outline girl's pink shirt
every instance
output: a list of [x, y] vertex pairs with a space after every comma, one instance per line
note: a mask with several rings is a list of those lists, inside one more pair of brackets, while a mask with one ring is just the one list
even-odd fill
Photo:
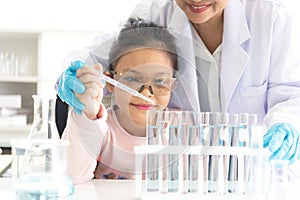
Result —
[[102, 118], [95, 120], [90, 120], [83, 114], [78, 114], [72, 110], [69, 113], [68, 121], [62, 138], [70, 141], [70, 144], [68, 148], [68, 162], [69, 172], [72, 178], [74, 184], [85, 182], [94, 178], [119, 178], [134, 179], [134, 175], [141, 172], [135, 172], [135, 165], [134, 146], [142, 145], [146, 143], [146, 138], [133, 136], [129, 134], [121, 127], [116, 118], [114, 111], [112, 109], [106, 110], [105, 108]]

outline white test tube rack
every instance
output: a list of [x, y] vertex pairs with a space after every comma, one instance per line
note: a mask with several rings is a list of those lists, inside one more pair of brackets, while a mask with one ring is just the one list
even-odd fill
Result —
[[[260, 161], [264, 162], [264, 169], [257, 169], [260, 171], [256, 173], [257, 178], [263, 180], [265, 175], [263, 171], [267, 169], [268, 153], [265, 149], [259, 149], [235, 146], [205, 146], [201, 145], [197, 146], [180, 146], [158, 145], [143, 145], [134, 147], [135, 155], [135, 163], [136, 171], [143, 172], [143, 160], [148, 158], [146, 156], [151, 154], [158, 155], [178, 155], [179, 162], [178, 169], [179, 184], [178, 185], [178, 192], [161, 192], [163, 191], [151, 192], [147, 191], [145, 182], [142, 173], [137, 173], [135, 183], [136, 195], [136, 199], [146, 200], [149, 199], [159, 199], [163, 198], [164, 200], [171, 199], [187, 199], [191, 200], [196, 199], [228, 199], [232, 200], [249, 199], [257, 199], [255, 200], [263, 199], [264, 194], [256, 191], [256, 193], [250, 192], [246, 192], [245, 177], [244, 175], [245, 171], [245, 158], [250, 156], [263, 159]], [[198, 176], [198, 192], [186, 192], [186, 187], [183, 182], [183, 172], [182, 167], [183, 159], [183, 155], [199, 155], [198, 172], [202, 172]], [[203, 176], [203, 165], [204, 167], [203, 158], [209, 155], [219, 155], [218, 163], [219, 161], [218, 180], [218, 192], [210, 193], [206, 191], [205, 182]], [[237, 156], [238, 164], [238, 170], [237, 191], [233, 193], [224, 192], [225, 186], [225, 176], [223, 168], [224, 166], [224, 156]], [[162, 179], [160, 175], [160, 184], [161, 186]], [[159, 173], [162, 174], [160, 167]], [[261, 185], [264, 183], [258, 183]]]

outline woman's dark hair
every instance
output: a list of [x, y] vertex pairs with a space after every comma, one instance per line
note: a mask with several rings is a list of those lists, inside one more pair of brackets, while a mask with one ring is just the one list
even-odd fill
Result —
[[133, 50], [141, 49], [146, 48], [150, 48], [162, 50], [169, 54], [174, 69], [174, 73], [178, 71], [177, 60], [177, 54], [176, 49], [175, 38], [165, 27], [159, 26], [152, 22], [144, 20], [140, 18], [129, 18], [127, 22], [124, 25], [113, 44], [110, 51], [109, 56], [109, 70], [113, 71], [120, 57], [125, 54]]

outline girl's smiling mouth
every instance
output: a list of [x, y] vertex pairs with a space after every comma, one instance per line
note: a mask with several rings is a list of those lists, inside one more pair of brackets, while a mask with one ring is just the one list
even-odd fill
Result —
[[132, 105], [141, 110], [151, 110], [153, 107], [153, 105], [143, 104], [132, 104]]

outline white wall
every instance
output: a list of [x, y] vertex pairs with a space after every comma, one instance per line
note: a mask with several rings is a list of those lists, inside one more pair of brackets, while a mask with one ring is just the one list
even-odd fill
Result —
[[[0, 23], [0, 29], [21, 29], [25, 31], [35, 29], [51, 30], [55, 29], [62, 30], [67, 30], [104, 31], [108, 30], [109, 31], [118, 29], [121, 19], [126, 19], [134, 6], [139, 0], [1, 0]], [[282, 0], [283, 2], [287, 2], [288, 6], [296, 20], [300, 22], [300, 11], [299, 13], [300, 1], [296, 0]], [[297, 29], [300, 29], [300, 23], [298, 24]]]
[[34, 29], [38, 28], [39, 29], [82, 30], [115, 30], [119, 25], [120, 19], [126, 19], [127, 17], [138, 0], [1, 0], [0, 23], [0, 28], [8, 28]]

